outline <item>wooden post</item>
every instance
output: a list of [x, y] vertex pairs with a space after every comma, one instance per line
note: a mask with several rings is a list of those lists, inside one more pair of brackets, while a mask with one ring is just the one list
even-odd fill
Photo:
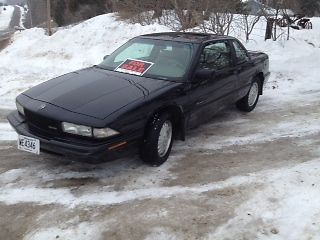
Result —
[[48, 35], [50, 36], [52, 35], [51, 22], [51, 4], [50, 0], [47, 0], [47, 21]]

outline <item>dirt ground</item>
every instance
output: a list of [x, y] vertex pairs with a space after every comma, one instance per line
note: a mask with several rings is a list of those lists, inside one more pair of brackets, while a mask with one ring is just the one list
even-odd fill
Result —
[[[264, 180], [254, 181], [246, 181], [254, 173], [288, 167], [320, 157], [319, 147], [320, 131], [317, 127], [320, 119], [320, 94], [306, 93], [312, 95], [313, 100], [306, 103], [289, 103], [278, 106], [276, 101], [263, 96], [255, 112], [247, 114], [231, 109], [222, 112], [210, 122], [188, 133], [187, 142], [178, 142], [174, 145], [172, 155], [167, 163], [157, 168], [147, 167], [136, 157], [95, 165], [77, 162], [72, 160], [45, 154], [36, 156], [16, 150], [15, 142], [7, 141], [0, 142], [0, 239], [13, 240], [50, 239], [131, 239], [135, 240], [148, 239], [212, 239], [210, 234], [216, 231], [219, 226], [227, 222], [235, 216], [235, 209], [250, 198], [262, 185]], [[278, 229], [262, 224], [259, 231], [267, 235], [277, 234]], [[244, 228], [238, 239], [256, 239], [257, 233], [248, 232]], [[0, 122], [4, 122], [7, 111], [0, 111]], [[270, 196], [265, 196], [272, 201], [278, 201]], [[237, 176], [236, 182], [231, 180]]]

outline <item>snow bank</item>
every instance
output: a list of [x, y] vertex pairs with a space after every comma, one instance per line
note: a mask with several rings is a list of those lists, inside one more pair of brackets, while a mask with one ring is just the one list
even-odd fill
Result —
[[[271, 40], [265, 41], [266, 20], [263, 18], [257, 23], [250, 37], [249, 43], [245, 43], [245, 36], [241, 26], [241, 15], [235, 15], [234, 23], [231, 26], [230, 34], [243, 42], [247, 49], [255, 51], [259, 51], [267, 53], [270, 59], [270, 66], [271, 76], [264, 98], [267, 96], [271, 98], [267, 101], [274, 101], [283, 104], [290, 102], [300, 102], [306, 100], [306, 95], [316, 91], [320, 89], [320, 81], [316, 80], [319, 73], [318, 66], [320, 66], [320, 18], [312, 18], [313, 30], [298, 30], [290, 29], [290, 40], [286, 41], [287, 35], [287, 28], [277, 28], [278, 34], [282, 34], [276, 42]], [[191, 30], [198, 31], [199, 27]], [[252, 23], [252, 19], [248, 21]], [[315, 100], [311, 98], [308, 100]]]
[[[1, 8], [0, 11], [0, 30], [4, 30], [8, 28], [12, 17], [12, 15], [14, 11], [14, 7], [12, 6], [8, 6], [4, 7], [0, 7]], [[3, 9], [5, 8], [6, 10]]]
[[[251, 41], [245, 46], [249, 49], [266, 52], [270, 58], [270, 70], [272, 74], [269, 84], [269, 88], [266, 94], [280, 103], [290, 102], [313, 101], [319, 101], [319, 99], [313, 99], [312, 94], [320, 90], [320, 82], [318, 80], [320, 61], [320, 18], [313, 18], [312, 21], [314, 26], [314, 30], [291, 30], [291, 39], [288, 41], [284, 40], [276, 42], [270, 41], [262, 41], [262, 33], [261, 27], [253, 33], [254, 40]], [[310, 94], [310, 97], [305, 96]]]
[[[71, 71], [99, 63], [105, 55], [110, 53], [129, 39], [135, 36], [152, 32], [170, 31], [167, 27], [156, 24], [147, 26], [142, 26], [138, 24], [131, 24], [121, 21], [116, 21], [114, 14], [106, 14], [91, 19], [75, 26], [60, 30], [51, 37], [45, 35], [44, 30], [35, 28], [15, 34], [13, 43], [0, 53], [0, 82], [0, 103], [3, 108], [14, 108], [14, 98], [21, 92], [39, 83]], [[270, 57], [270, 68], [272, 75], [265, 95], [279, 102], [300, 101], [305, 98], [304, 94], [309, 94], [316, 89], [320, 89], [320, 83], [317, 79], [317, 69], [320, 64], [320, 18], [313, 18], [314, 30], [292, 30], [290, 41], [263, 41], [265, 26], [264, 20], [259, 22], [252, 34], [252, 40], [246, 45], [248, 49], [267, 52]], [[234, 27], [231, 35], [244, 39], [238, 28]]]
[[169, 31], [166, 27], [158, 25], [142, 26], [138, 24], [129, 24], [125, 22], [115, 20], [114, 14], [108, 14], [96, 17], [75, 26], [60, 30], [51, 37], [46, 35], [43, 29], [36, 28], [28, 30], [15, 34], [13, 43], [0, 53], [0, 103], [1, 107], [10, 108], [14, 108], [14, 99], [17, 94], [37, 84], [53, 77], [58, 76], [71, 71], [97, 64], [102, 61], [103, 57], [111, 52], [128, 40], [136, 36], [147, 33]]

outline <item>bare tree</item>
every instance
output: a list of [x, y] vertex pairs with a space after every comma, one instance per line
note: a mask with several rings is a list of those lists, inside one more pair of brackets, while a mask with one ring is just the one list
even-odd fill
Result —
[[[269, 3], [272, 8], [273, 16], [273, 31], [272, 38], [274, 41], [278, 40], [282, 36], [286, 35], [286, 39], [289, 40], [290, 38], [290, 32], [291, 20], [289, 12], [290, 12], [290, 9], [293, 9], [297, 1], [293, 0], [270, 0]], [[286, 27], [286, 30], [283, 29], [283, 27]]]
[[256, 25], [260, 20], [262, 16], [262, 11], [258, 11], [255, 15], [250, 14], [251, 12], [251, 10], [247, 4], [245, 3], [243, 7], [240, 19], [240, 25], [239, 27], [244, 31], [245, 35], [246, 42], [249, 42], [250, 38], [250, 36]]
[[172, 6], [173, 4], [174, 13], [178, 21], [181, 26], [181, 30], [185, 30], [189, 28], [195, 27], [197, 24], [195, 17], [196, 15], [196, 1], [194, 0], [171, 0]]
[[293, 22], [294, 21], [290, 18], [294, 16], [290, 15], [293, 13], [292, 10], [293, 9], [295, 9], [297, 4], [296, 0], [283, 0], [282, 4], [282, 8], [281, 13], [283, 16], [283, 18], [284, 24], [282, 25], [287, 27], [287, 40], [291, 39], [290, 38], [290, 35], [291, 25]]
[[230, 13], [226, 13], [214, 12], [209, 18], [209, 20], [203, 23], [203, 28], [205, 32], [212, 32], [216, 34], [223, 35], [229, 35], [230, 31], [231, 23], [232, 23], [234, 18], [234, 14]]
[[116, 2], [116, 10], [118, 10], [121, 17], [136, 22], [143, 24], [143, 25], [152, 23], [156, 20], [174, 30], [184, 31], [198, 26], [205, 32], [213, 32], [217, 34], [224, 34], [228, 35], [230, 32], [231, 24], [238, 6], [241, 1], [239, 0], [124, 0]]
[[160, 23], [162, 22], [162, 18], [167, 17], [163, 15], [165, 11], [166, 13], [166, 9], [171, 9], [173, 5], [169, 5], [171, 0], [160, 1], [162, 0], [124, 0], [120, 1], [113, 1], [113, 9], [118, 13], [120, 18], [130, 20], [131, 22], [138, 23], [142, 25], [148, 25], [155, 22], [156, 20]]
[[237, 11], [238, 11], [240, 1], [228, 0], [207, 0], [209, 4], [205, 4], [202, 6], [207, 6], [207, 7], [203, 16], [205, 17], [202, 22], [201, 27], [204, 32], [212, 32], [216, 34], [225, 35], [230, 35], [231, 25], [234, 20], [234, 16]]

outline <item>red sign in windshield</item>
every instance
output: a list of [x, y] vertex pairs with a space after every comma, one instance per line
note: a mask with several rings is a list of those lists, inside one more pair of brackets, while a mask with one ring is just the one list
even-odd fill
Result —
[[138, 60], [132, 59], [128, 59], [125, 61], [119, 66], [114, 70], [116, 71], [131, 74], [141, 76], [145, 74], [150, 68], [154, 63]]

